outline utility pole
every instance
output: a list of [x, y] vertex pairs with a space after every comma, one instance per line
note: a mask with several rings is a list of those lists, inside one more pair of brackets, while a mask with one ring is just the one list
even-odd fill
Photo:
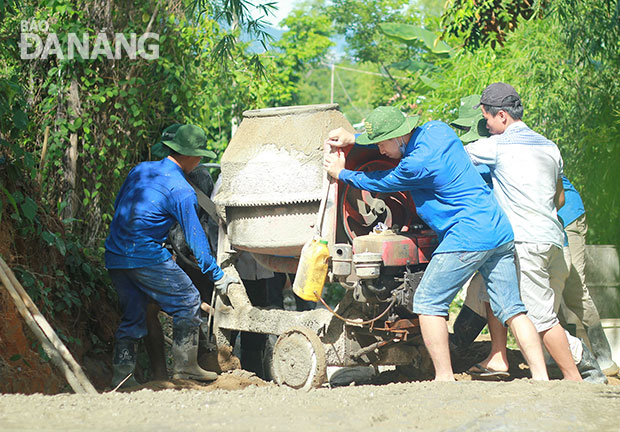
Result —
[[335, 65], [333, 62], [331, 65], [331, 84], [330, 99], [330, 103], [334, 103], [334, 85], [335, 69]]

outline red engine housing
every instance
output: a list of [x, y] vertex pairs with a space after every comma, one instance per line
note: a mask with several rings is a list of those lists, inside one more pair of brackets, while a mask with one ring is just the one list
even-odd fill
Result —
[[430, 261], [432, 253], [437, 246], [437, 238], [433, 231], [423, 231], [415, 234], [407, 233], [396, 234], [390, 230], [377, 234], [373, 233], [366, 235], [356, 237], [353, 241], [353, 250], [354, 254], [367, 252], [380, 253], [384, 266], [399, 266], [423, 264]]

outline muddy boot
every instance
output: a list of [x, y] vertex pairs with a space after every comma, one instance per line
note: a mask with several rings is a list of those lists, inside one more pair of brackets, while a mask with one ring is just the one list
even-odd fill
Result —
[[581, 338], [583, 350], [582, 359], [576, 366], [584, 381], [595, 384], [607, 384], [608, 380], [601, 370], [597, 361], [592, 352], [588, 348]]
[[471, 308], [464, 305], [458, 315], [454, 323], [453, 330], [454, 334], [450, 334], [450, 339], [451, 348], [456, 351], [461, 351], [467, 349], [474, 341], [483, 329], [487, 323], [487, 319], [475, 313]]
[[137, 359], [137, 350], [138, 340], [129, 338], [123, 338], [115, 341], [113, 352], [113, 374], [111, 386], [113, 390], [128, 376], [131, 374], [130, 378], [126, 380], [120, 388], [126, 388], [140, 385], [135, 379], [134, 373]]
[[586, 327], [586, 331], [592, 348], [592, 352], [595, 356], [598, 363], [603, 373], [607, 376], [614, 376], [618, 375], [619, 369], [618, 365], [613, 360], [609, 343], [605, 335], [601, 324], [600, 323], [592, 327]]
[[204, 370], [197, 364], [198, 353], [199, 327], [191, 327], [187, 325], [175, 325], [173, 329], [173, 338], [172, 353], [174, 361], [173, 376], [174, 379], [191, 379], [201, 381], [212, 381], [217, 379], [217, 373]]

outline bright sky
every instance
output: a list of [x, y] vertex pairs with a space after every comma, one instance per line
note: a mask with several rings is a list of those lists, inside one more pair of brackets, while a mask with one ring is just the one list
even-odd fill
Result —
[[[282, 28], [279, 24], [283, 19], [287, 17], [298, 0], [264, 0], [263, 3], [271, 1], [275, 2], [278, 9], [275, 13], [275, 16], [266, 17], [266, 21], [270, 22], [272, 27], [277, 28]], [[253, 16], [257, 17], [258, 11], [253, 11]]]

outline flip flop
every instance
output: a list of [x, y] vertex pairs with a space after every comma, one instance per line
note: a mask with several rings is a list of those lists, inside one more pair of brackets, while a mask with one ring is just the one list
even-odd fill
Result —
[[498, 371], [491, 369], [485, 367], [478, 363], [469, 369], [466, 373], [470, 375], [474, 380], [490, 380], [495, 381], [504, 380], [510, 377], [509, 372], [503, 371]]

